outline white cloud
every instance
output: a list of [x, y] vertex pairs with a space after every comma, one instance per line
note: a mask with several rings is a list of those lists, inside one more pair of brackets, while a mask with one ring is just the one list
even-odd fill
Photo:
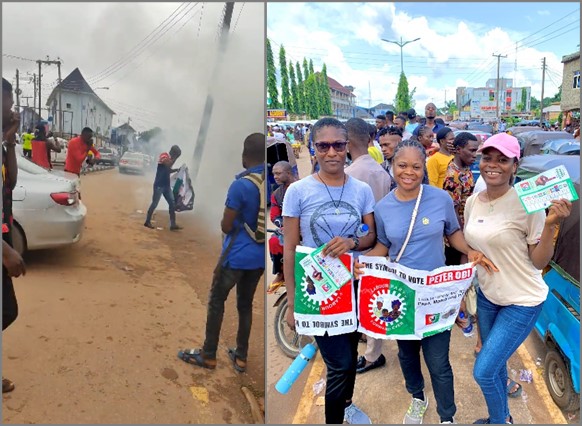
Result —
[[[359, 105], [368, 106], [370, 84], [372, 105], [382, 102], [392, 103], [395, 96], [400, 70], [400, 47], [394, 44], [383, 42], [381, 38], [411, 40], [420, 37], [419, 41], [404, 46], [404, 69], [409, 81], [410, 90], [416, 86], [415, 98], [417, 111], [423, 111], [425, 103], [432, 101], [439, 106], [444, 104], [446, 89], [446, 100], [454, 99], [457, 86], [484, 86], [487, 80], [496, 76], [497, 60], [492, 54], [507, 55], [500, 62], [500, 76], [514, 78], [515, 41], [526, 35], [505, 28], [485, 26], [466, 19], [429, 19], [411, 16], [397, 9], [394, 3], [368, 4], [339, 3], [327, 4], [280, 4], [268, 3], [268, 35], [272, 40], [285, 45], [288, 54], [301, 61], [303, 57], [312, 58], [317, 71], [325, 61], [330, 76], [344, 85], [354, 85]], [[541, 89], [541, 60], [545, 55], [548, 66], [561, 74], [562, 66], [560, 59], [553, 52], [520, 47], [517, 57], [518, 68], [517, 83], [521, 86], [531, 86], [533, 95], [539, 98]], [[545, 92], [551, 97], [557, 90], [556, 85], [547, 78]], [[275, 57], [279, 46], [273, 46]]]

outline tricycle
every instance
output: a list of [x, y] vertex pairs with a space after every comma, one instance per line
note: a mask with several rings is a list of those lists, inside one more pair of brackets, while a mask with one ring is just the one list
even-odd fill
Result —
[[[535, 329], [546, 345], [547, 349], [544, 365], [544, 377], [550, 394], [558, 406], [566, 411], [573, 411], [580, 408], [580, 256], [579, 246], [580, 240], [580, 202], [575, 200], [570, 216], [563, 220], [558, 229], [553, 258], [544, 272], [544, 279], [550, 290], [539, 317], [535, 324]], [[518, 171], [518, 178], [525, 179], [536, 175], [559, 165], [564, 165], [568, 172], [580, 197], [580, 155], [553, 155], [549, 154], [524, 157]]]

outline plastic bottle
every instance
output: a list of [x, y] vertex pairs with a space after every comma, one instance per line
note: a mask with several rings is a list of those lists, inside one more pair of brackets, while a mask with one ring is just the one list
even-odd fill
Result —
[[361, 238], [369, 234], [369, 228], [367, 224], [360, 224], [360, 226], [356, 229], [355, 234], [356, 237]]
[[468, 318], [469, 322], [468, 326], [464, 328], [462, 328], [463, 333], [465, 337], [469, 337], [473, 336], [473, 323], [472, 325], [470, 316], [461, 311], [458, 316], [462, 319]]
[[287, 370], [276, 384], [275, 389], [282, 394], [287, 394], [296, 380], [308, 364], [315, 354], [317, 350], [313, 344], [310, 343], [306, 345], [295, 359]]

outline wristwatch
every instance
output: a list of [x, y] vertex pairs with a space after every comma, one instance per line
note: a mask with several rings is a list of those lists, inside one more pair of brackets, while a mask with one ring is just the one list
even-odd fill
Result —
[[356, 236], [352, 236], [351, 238], [354, 243], [354, 246], [352, 250], [357, 250], [359, 246], [360, 242], [359, 238]]

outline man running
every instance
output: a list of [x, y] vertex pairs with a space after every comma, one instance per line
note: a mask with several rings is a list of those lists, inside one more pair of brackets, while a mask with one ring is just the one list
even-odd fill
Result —
[[181, 150], [177, 145], [173, 145], [168, 153], [162, 153], [159, 158], [153, 188], [153, 195], [151, 204], [149, 208], [144, 226], [153, 229], [155, 228], [151, 223], [152, 216], [159, 203], [162, 195], [167, 202], [169, 207], [170, 225], [170, 230], [175, 231], [183, 228], [176, 224], [175, 204], [170, 182], [170, 175], [180, 169], [172, 169], [172, 167], [181, 154]]

